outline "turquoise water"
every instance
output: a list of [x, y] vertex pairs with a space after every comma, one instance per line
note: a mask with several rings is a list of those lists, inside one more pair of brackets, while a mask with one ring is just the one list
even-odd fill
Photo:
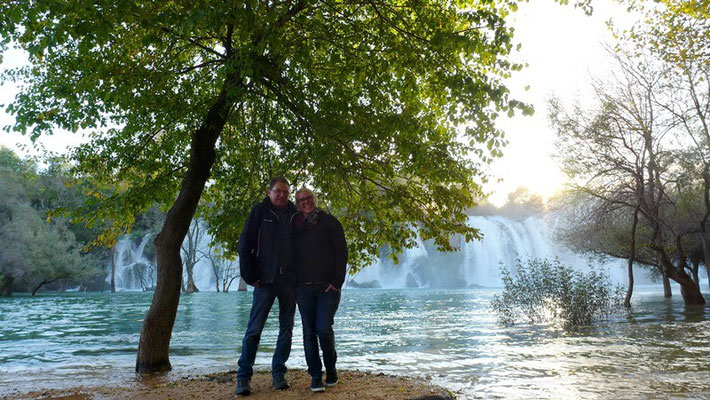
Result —
[[[340, 367], [420, 377], [450, 388], [464, 398], [640, 398], [710, 398], [710, 307], [688, 309], [677, 294], [671, 301], [663, 299], [660, 287], [644, 287], [636, 290], [632, 315], [572, 332], [546, 327], [500, 327], [487, 307], [496, 289], [444, 290], [345, 290], [336, 321], [336, 336]], [[72, 293], [0, 298], [0, 394], [15, 390], [127, 382], [134, 380], [133, 370], [141, 323], [152, 297], [149, 293], [124, 292], [120, 293]], [[235, 369], [252, 293], [227, 293], [203, 292], [182, 296], [171, 344], [171, 360], [175, 376]], [[258, 368], [268, 368], [276, 336], [276, 311], [269, 318], [256, 364]], [[301, 326], [297, 312], [293, 350], [288, 367], [305, 368], [300, 335]]]

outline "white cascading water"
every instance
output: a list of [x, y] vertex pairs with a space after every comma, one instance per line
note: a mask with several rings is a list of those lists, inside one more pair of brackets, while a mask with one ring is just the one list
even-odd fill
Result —
[[[155, 282], [156, 278], [154, 260], [149, 260], [144, 253], [145, 247], [154, 234], [145, 234], [139, 243], [134, 243], [127, 235], [118, 241], [113, 255], [115, 262], [115, 281], [116, 289], [141, 289], [140, 275], [142, 267], [152, 268], [154, 272], [146, 279]], [[111, 265], [109, 260], [108, 270], [109, 274], [106, 279], [107, 283], [110, 283], [110, 272]]]
[[[418, 240], [416, 247], [404, 251], [399, 257], [397, 266], [386, 256], [346, 280], [346, 287], [411, 288], [454, 288], [501, 285], [500, 276], [500, 265], [514, 267], [517, 261], [533, 258], [558, 258], [563, 264], [579, 269], [586, 269], [590, 262], [587, 258], [571, 252], [554, 240], [551, 224], [539, 217], [529, 217], [522, 219], [513, 219], [501, 216], [470, 216], [469, 224], [479, 229], [483, 235], [483, 240], [461, 244], [461, 238], [453, 238], [454, 243], [460, 246], [461, 251], [446, 253], [437, 251], [430, 243]], [[119, 242], [116, 249], [116, 290], [142, 290], [140, 283], [135, 277], [134, 269], [141, 264], [150, 265], [155, 271], [155, 260], [150, 260], [143, 254], [146, 244], [154, 237], [146, 234], [137, 245], [126, 237]], [[215, 280], [208, 259], [202, 258], [193, 269], [193, 277], [199, 290], [215, 291]], [[600, 266], [606, 269], [615, 283], [626, 283], [625, 260], [614, 260]], [[212, 238], [204, 230], [199, 237], [199, 249], [206, 252]], [[641, 282], [646, 278], [639, 276]], [[182, 272], [186, 280], [186, 271]], [[595, 268], [599, 267], [595, 261]]]
[[[116, 261], [116, 276], [115, 280], [116, 290], [143, 290], [145, 286], [155, 285], [157, 274], [156, 262], [154, 258], [149, 259], [145, 254], [145, 248], [149, 241], [155, 238], [155, 234], [151, 233], [143, 236], [137, 244], [128, 237], [124, 237], [117, 243], [114, 256]], [[215, 278], [209, 260], [205, 257], [198, 254], [200, 258], [193, 268], [193, 279], [197, 288], [200, 290], [215, 291]], [[200, 252], [207, 253], [212, 239], [201, 224], [197, 247]], [[144, 274], [144, 285], [141, 284], [139, 275], [146, 266], [150, 274]], [[187, 273], [183, 265], [183, 280], [187, 280]], [[109, 274], [105, 280], [110, 284], [110, 263], [108, 267]], [[181, 251], [181, 256], [185, 259], [185, 254]]]
[[[513, 269], [519, 260], [523, 261], [533, 258], [559, 259], [563, 264], [581, 270], [587, 269], [591, 262], [588, 258], [572, 252], [554, 241], [552, 226], [540, 217], [529, 217], [517, 220], [501, 216], [471, 216], [468, 221], [470, 226], [478, 228], [483, 236], [483, 240], [466, 243], [461, 243], [461, 238], [455, 238], [462, 251], [450, 253], [439, 252], [432, 248], [431, 244], [418, 241], [415, 248], [405, 250], [400, 257], [400, 262], [396, 265], [386, 258], [382, 258], [372, 266], [367, 267], [348, 279], [348, 287], [369, 287], [392, 288], [417, 287], [460, 287], [501, 286], [500, 273], [501, 264]], [[604, 268], [615, 283], [626, 283], [626, 262], [622, 260], [611, 260], [600, 266], [595, 262], [595, 268]]]

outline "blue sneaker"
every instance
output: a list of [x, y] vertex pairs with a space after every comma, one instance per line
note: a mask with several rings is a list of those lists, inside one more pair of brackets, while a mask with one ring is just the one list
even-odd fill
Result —
[[240, 378], [242, 379], [237, 379], [237, 384], [235, 393], [238, 395], [242, 395], [245, 396], [250, 395], [251, 391], [250, 384], [250, 379], [248, 378]]
[[288, 382], [285, 378], [283, 374], [277, 374], [279, 375], [274, 375], [272, 378], [272, 384], [275, 389], [280, 390], [285, 390], [290, 388], [290, 386]]
[[333, 370], [334, 371], [327, 371], [326, 374], [325, 387], [330, 387], [335, 386], [338, 382], [338, 376], [337, 371]]
[[316, 376], [312, 377], [312, 382], [310, 387], [311, 391], [316, 392], [321, 392], [325, 391], [325, 386], [324, 388], [322, 377], [320, 376]]

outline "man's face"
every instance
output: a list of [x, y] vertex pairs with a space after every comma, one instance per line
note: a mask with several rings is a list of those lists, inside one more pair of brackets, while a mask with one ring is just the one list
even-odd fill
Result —
[[296, 197], [296, 201], [299, 211], [306, 215], [312, 212], [316, 207], [316, 200], [312, 192], [305, 190], [298, 193]]
[[289, 191], [289, 186], [281, 182], [277, 182], [272, 188], [268, 190], [268, 196], [275, 207], [283, 208], [287, 206]]

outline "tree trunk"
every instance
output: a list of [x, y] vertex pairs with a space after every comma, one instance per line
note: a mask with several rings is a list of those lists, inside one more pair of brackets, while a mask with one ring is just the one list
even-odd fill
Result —
[[627, 308], [631, 308], [631, 299], [633, 292], [634, 285], [633, 264], [635, 258], [636, 250], [636, 232], [638, 220], [638, 216], [640, 208], [640, 203], [637, 203], [633, 215], [631, 233], [630, 253], [629, 255], [627, 268], [628, 274], [628, 286], [627, 291], [624, 302], [624, 306]]
[[226, 123], [229, 112], [236, 99], [233, 92], [236, 88], [237, 76], [230, 74], [225, 81], [219, 96], [209, 110], [202, 125], [192, 136], [188, 168], [183, 178], [178, 196], [168, 213], [161, 231], [155, 239], [157, 262], [157, 283], [150, 308], [144, 320], [141, 332], [136, 363], [136, 372], [140, 373], [163, 372], [171, 369], [169, 358], [169, 345], [178, 307], [182, 278], [182, 262], [180, 254], [181, 246], [189, 229], [212, 166], [216, 160], [215, 144]]
[[33, 289], [31, 293], [32, 296], [35, 296], [37, 292], [41, 287], [47, 283], [46, 281], [43, 281]]
[[110, 253], [111, 261], [111, 281], [110, 279], [111, 287], [111, 292], [114, 293], [116, 292], [115, 281], [115, 263], [116, 265], [115, 258], [115, 251], [116, 245], [114, 245], [111, 250], [111, 255]]
[[664, 298], [672, 298], [672, 292], [669, 278], [665, 270], [662, 262], [662, 258], [660, 254], [657, 254], [657, 266], [661, 274], [662, 278], [664, 293]]
[[671, 298], [672, 296], [672, 290], [669, 277], [668, 276], [664, 271], [662, 274], [663, 287], [664, 291], [664, 297], [667, 298]]
[[699, 286], [684, 270], [683, 259], [677, 261], [682, 264], [678, 267], [675, 267], [670, 261], [667, 254], [661, 254], [662, 265], [667, 276], [679, 284], [681, 289], [681, 294], [686, 305], [701, 305], [705, 304], [705, 300], [700, 291]]
[[699, 285], [695, 282], [688, 276], [684, 283], [679, 283], [681, 287], [681, 295], [682, 295], [686, 305], [702, 305], [706, 304], [706, 302], [700, 291]]
[[12, 296], [12, 286], [14, 282], [14, 278], [10, 276], [5, 276], [2, 281], [2, 286], [0, 286], [0, 296], [8, 296], [8, 297]]
[[246, 291], [247, 289], [247, 285], [243, 278], [242, 279], [240, 276], [239, 281], [238, 291]]
[[698, 285], [700, 284], [699, 277], [699, 265], [700, 263], [698, 259], [691, 259], [691, 261], [692, 269], [691, 267], [692, 278]]
[[192, 268], [188, 269], [188, 278], [187, 282], [185, 286], [185, 293], [190, 293], [199, 292], [199, 290], [195, 285], [192, 273]]
[[187, 281], [183, 288], [183, 292], [190, 293], [199, 292], [199, 291], [194, 282], [193, 273], [194, 267], [198, 261], [197, 254], [197, 246], [199, 241], [200, 233], [199, 220], [193, 220], [187, 234], [186, 238], [187, 244], [183, 242], [181, 247], [183, 252], [183, 261], [185, 266], [185, 270], [187, 274]]
[[632, 257], [628, 259], [627, 267], [628, 279], [628, 286], [624, 301], [624, 305], [627, 309], [631, 307], [631, 303], [630, 303], [633, 292], [634, 285], [633, 264], [634, 259]]

